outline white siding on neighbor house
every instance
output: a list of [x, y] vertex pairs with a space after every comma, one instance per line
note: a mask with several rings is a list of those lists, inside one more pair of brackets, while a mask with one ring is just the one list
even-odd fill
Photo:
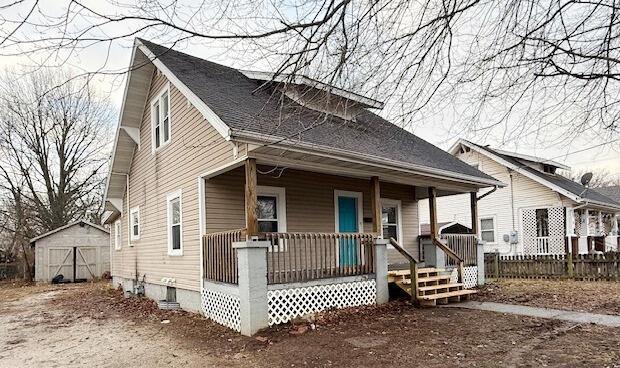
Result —
[[[123, 201], [121, 249], [112, 251], [112, 275], [132, 279], [137, 275], [141, 278], [144, 274], [146, 283], [162, 284], [161, 278], [175, 278], [175, 287], [198, 291], [200, 287], [200, 253], [198, 201], [198, 176], [209, 170], [220, 166], [233, 160], [233, 143], [225, 140], [204, 118], [201, 114], [162, 74], [154, 71], [140, 127], [140, 146], [134, 153], [131, 165], [129, 203], [125, 194]], [[153, 153], [152, 146], [151, 113], [151, 100], [168, 85], [170, 86], [170, 142]], [[167, 203], [167, 195], [178, 190], [182, 191], [182, 255], [174, 256], [168, 254]], [[140, 206], [140, 239], [129, 243], [129, 209]], [[112, 239], [116, 236], [112, 230]]]
[[[478, 204], [479, 218], [493, 218], [495, 226], [495, 243], [486, 244], [485, 251], [489, 252], [498, 250], [502, 253], [521, 254], [523, 250], [521, 216], [521, 211], [526, 208], [540, 208], [562, 206], [571, 206], [575, 203], [543, 185], [516, 172], [512, 172], [512, 181], [508, 168], [475, 151], [471, 151], [457, 155], [460, 159], [472, 165], [477, 165], [480, 170], [506, 184], [505, 188], [498, 188], [497, 191], [480, 200]], [[469, 194], [437, 198], [438, 222], [457, 221], [467, 226], [471, 226], [471, 218], [469, 198]], [[428, 200], [421, 200], [419, 203], [420, 223], [429, 223]], [[513, 230], [517, 230], [519, 242], [515, 247], [503, 241], [503, 234], [508, 234]], [[489, 189], [484, 189], [478, 194], [480, 195]]]

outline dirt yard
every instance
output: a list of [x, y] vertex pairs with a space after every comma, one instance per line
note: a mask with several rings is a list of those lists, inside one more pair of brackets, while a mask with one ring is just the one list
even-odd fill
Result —
[[616, 329], [468, 310], [448, 308], [414, 309], [404, 301], [397, 301], [378, 308], [356, 308], [319, 315], [314, 325], [283, 326], [265, 331], [254, 338], [243, 337], [202, 317], [186, 313], [158, 311], [152, 302], [146, 300], [124, 299], [120, 293], [100, 283], [65, 286], [24, 286], [0, 285], [0, 367], [236, 367], [350, 367], [404, 366], [414, 367], [620, 367], [620, 329]]
[[502, 280], [486, 285], [474, 299], [481, 301], [488, 301], [567, 310], [615, 315], [620, 315], [620, 282], [602, 282], [539, 280]]

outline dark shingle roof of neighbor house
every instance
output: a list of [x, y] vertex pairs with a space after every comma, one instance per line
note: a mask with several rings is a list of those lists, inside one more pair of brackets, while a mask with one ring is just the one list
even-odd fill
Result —
[[[302, 107], [295, 102], [281, 95], [275, 95], [272, 88], [262, 88], [266, 81], [251, 79], [238, 70], [170, 49], [144, 40], [140, 40], [176, 77], [219, 116], [221, 120], [233, 130], [237, 130], [299, 140], [304, 142], [397, 161], [446, 171], [492, 181], [496, 180], [420, 138], [367, 110], [356, 117], [356, 121], [348, 122], [333, 116], [328, 117], [314, 110]], [[309, 129], [307, 127], [324, 118], [328, 120]]]
[[612, 186], [596, 188], [595, 190], [605, 196], [612, 199], [617, 202], [620, 203], [620, 185], [616, 185], [618, 186]]
[[[471, 228], [467, 226], [454, 221], [449, 222], [438, 222], [438, 227], [440, 231], [444, 227], [448, 226], [444, 231], [453, 227], [463, 233], [469, 233], [471, 230]], [[430, 225], [429, 223], [421, 223], [420, 226], [420, 232], [419, 236], [428, 236], [431, 234]]]
[[517, 159], [505, 153], [501, 153], [489, 147], [468, 142], [494, 155], [498, 156], [508, 162], [536, 176], [581, 198], [598, 202], [610, 204], [616, 206], [620, 206], [620, 202], [608, 197], [594, 189], [589, 189], [580, 184], [561, 175], [542, 172], [526, 165], [522, 163]]

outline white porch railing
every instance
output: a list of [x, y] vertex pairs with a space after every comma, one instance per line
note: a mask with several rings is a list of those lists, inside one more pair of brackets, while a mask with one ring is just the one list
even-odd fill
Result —
[[537, 237], [535, 238], [536, 244], [537, 254], [543, 255], [545, 254], [549, 254], [549, 237]]

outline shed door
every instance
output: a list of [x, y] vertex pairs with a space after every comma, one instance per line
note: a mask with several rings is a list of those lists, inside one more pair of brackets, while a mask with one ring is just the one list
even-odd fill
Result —
[[97, 265], [97, 249], [94, 247], [76, 247], [77, 254], [76, 255], [76, 279], [92, 279], [98, 276], [96, 267]]
[[56, 275], [62, 274], [65, 280], [73, 280], [73, 248], [49, 248], [48, 267], [48, 280], [51, 281]]

